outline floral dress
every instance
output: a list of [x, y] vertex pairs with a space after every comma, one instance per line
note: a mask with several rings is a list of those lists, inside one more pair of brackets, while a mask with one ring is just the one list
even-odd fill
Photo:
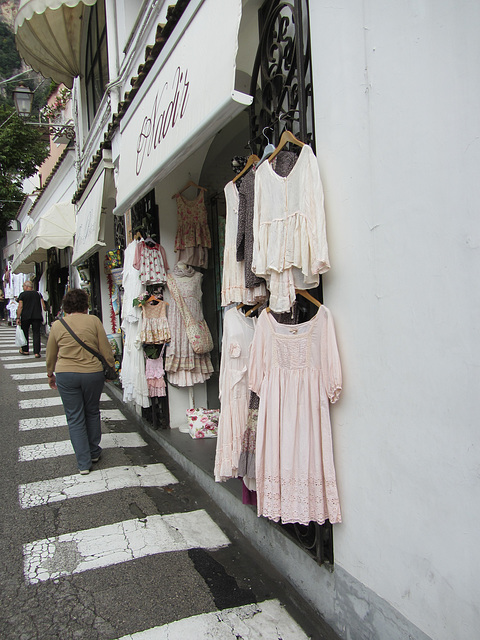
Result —
[[166, 276], [169, 268], [164, 248], [160, 245], [149, 246], [143, 241], [139, 241], [136, 247], [135, 258], [132, 266], [140, 272], [140, 281], [146, 285], [153, 284], [162, 284], [166, 282]]
[[[165, 369], [169, 382], [173, 385], [181, 387], [188, 387], [198, 383], [203, 383], [211, 377], [213, 369], [209, 353], [199, 355], [194, 352], [188, 339], [181, 314], [172, 296], [170, 296], [169, 321], [171, 340], [166, 349]], [[202, 301], [202, 274], [189, 267], [181, 273], [176, 266], [173, 273], [180, 294], [184, 299], [193, 317], [198, 321], [203, 319]]]
[[141, 333], [141, 339], [144, 344], [160, 344], [169, 341], [171, 337], [167, 319], [167, 313], [168, 303], [162, 300], [156, 299], [146, 303], [142, 306], [143, 316], [143, 327]]
[[248, 411], [250, 393], [248, 385], [248, 368], [249, 348], [254, 336], [255, 318], [247, 317], [239, 310], [234, 307], [225, 312], [222, 343], [222, 353], [219, 383], [219, 394], [221, 406], [219, 421], [214, 473], [217, 483], [238, 476], [238, 468], [243, 436], [247, 425]]
[[207, 268], [208, 264], [208, 249], [211, 248], [211, 239], [207, 221], [207, 212], [204, 201], [204, 193], [202, 190], [194, 200], [187, 200], [181, 194], [176, 194], [177, 210], [177, 231], [175, 241], [175, 252], [177, 252], [177, 262], [182, 262], [188, 265]]

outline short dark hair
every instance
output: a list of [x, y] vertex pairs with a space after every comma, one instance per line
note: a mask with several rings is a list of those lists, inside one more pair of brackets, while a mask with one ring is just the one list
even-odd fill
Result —
[[80, 289], [71, 289], [64, 296], [62, 304], [64, 312], [68, 314], [77, 312], [78, 313], [83, 313], [87, 311], [89, 306], [88, 294], [84, 290]]

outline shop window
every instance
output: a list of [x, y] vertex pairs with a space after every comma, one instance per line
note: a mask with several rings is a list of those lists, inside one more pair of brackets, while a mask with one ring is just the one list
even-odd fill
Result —
[[96, 4], [91, 7], [88, 19], [86, 42], [86, 50], [84, 74], [85, 80], [85, 89], [88, 124], [88, 128], [92, 126], [93, 121], [105, 92], [105, 88], [108, 82], [108, 63], [105, 10], [105, 0], [98, 0]]

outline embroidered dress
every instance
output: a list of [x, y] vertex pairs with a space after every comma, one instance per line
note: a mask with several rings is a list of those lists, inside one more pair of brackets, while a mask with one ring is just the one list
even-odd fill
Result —
[[335, 475], [329, 405], [337, 401], [341, 391], [342, 377], [333, 321], [329, 310], [323, 305], [311, 320], [302, 324], [280, 325], [271, 314], [264, 311], [258, 319], [250, 356], [249, 373], [250, 388], [260, 396], [256, 441], [257, 514], [278, 522], [307, 524], [312, 520], [322, 524], [327, 518], [332, 524], [342, 522]]
[[271, 294], [269, 304], [272, 310], [279, 312], [288, 311], [295, 299], [295, 288], [308, 289], [319, 285], [319, 274], [326, 272], [330, 267], [326, 234], [323, 190], [317, 160], [311, 148], [306, 144], [302, 148], [296, 163], [288, 175], [283, 177], [277, 174], [268, 161], [263, 162], [256, 171], [254, 213], [254, 240], [252, 269], [257, 275], [265, 278]]
[[161, 344], [170, 340], [170, 331], [167, 319], [167, 313], [168, 303], [162, 300], [154, 300], [146, 303], [142, 306], [143, 316], [143, 326], [141, 334], [141, 339], [144, 344]]
[[214, 472], [217, 483], [238, 476], [238, 467], [243, 436], [247, 425], [248, 409], [250, 394], [248, 386], [248, 370], [249, 348], [253, 338], [256, 319], [248, 317], [234, 307], [228, 310], [225, 314], [223, 329], [222, 352], [219, 381], [219, 393], [221, 408], [219, 422]]
[[181, 194], [176, 194], [177, 210], [177, 231], [175, 241], [175, 252], [177, 252], [177, 262], [183, 262], [188, 265], [207, 268], [208, 264], [208, 249], [211, 248], [211, 239], [207, 221], [207, 212], [204, 201], [204, 192], [200, 191], [199, 195], [193, 200], [187, 200]]
[[162, 284], [166, 282], [166, 275], [169, 268], [164, 248], [157, 244], [152, 247], [148, 246], [143, 240], [137, 243], [133, 265], [140, 273], [140, 279], [142, 283], [146, 285], [155, 284]]
[[[213, 372], [213, 368], [209, 353], [200, 355], [194, 353], [187, 336], [182, 317], [175, 303], [174, 299], [170, 296], [169, 316], [168, 320], [171, 334], [171, 341], [167, 344], [165, 363], [165, 369], [169, 381], [173, 386], [186, 387], [207, 381]], [[201, 301], [202, 297], [201, 285], [202, 281], [202, 274], [189, 267], [184, 271], [180, 271], [176, 266], [173, 272], [179, 291], [196, 321], [203, 319], [203, 314]]]
[[252, 305], [259, 301], [265, 300], [267, 296], [265, 281], [252, 288], [246, 288], [245, 283], [245, 267], [244, 262], [237, 262], [237, 238], [239, 203], [239, 194], [235, 183], [231, 181], [225, 186], [224, 190], [226, 201], [225, 241], [222, 280], [221, 305], [226, 306], [232, 303], [243, 303]]

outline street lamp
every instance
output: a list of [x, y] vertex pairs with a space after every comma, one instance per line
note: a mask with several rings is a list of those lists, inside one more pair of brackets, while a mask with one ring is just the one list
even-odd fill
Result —
[[27, 87], [21, 83], [13, 90], [13, 97], [17, 113], [20, 117], [24, 118], [30, 116], [33, 99], [33, 92]]
[[34, 92], [21, 83], [13, 90], [13, 97], [17, 113], [22, 119], [25, 125], [38, 126], [48, 130], [49, 135], [53, 135], [66, 138], [67, 140], [71, 140], [75, 138], [75, 133], [74, 126], [70, 124], [53, 124], [49, 122], [41, 122], [39, 115], [39, 122], [26, 122], [24, 119], [30, 116], [33, 100]]

